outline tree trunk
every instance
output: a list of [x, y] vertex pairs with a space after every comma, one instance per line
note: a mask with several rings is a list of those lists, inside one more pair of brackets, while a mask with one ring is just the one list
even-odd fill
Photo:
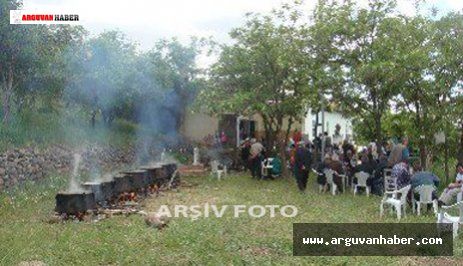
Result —
[[381, 122], [382, 114], [381, 105], [378, 99], [377, 94], [377, 89], [374, 85], [372, 86], [371, 87], [371, 96], [373, 105], [373, 109], [375, 128], [375, 135], [373, 140], [377, 142], [382, 142], [382, 135]]
[[[261, 115], [263, 119], [264, 127], [265, 132], [264, 132], [266, 140], [265, 147], [267, 151], [271, 151], [276, 146], [278, 154], [282, 161], [282, 176], [288, 176], [288, 170], [286, 167], [286, 152], [285, 147], [286, 149], [287, 139], [281, 141], [278, 136], [281, 126], [277, 126], [282, 124], [279, 118], [276, 119], [276, 123], [270, 118], [262, 114]], [[277, 125], [275, 129], [275, 125]]]
[[421, 136], [419, 136], [420, 138], [419, 144], [420, 154], [420, 159], [421, 165], [424, 171], [425, 170], [427, 169], [427, 152], [425, 143], [425, 139], [421, 138]]
[[319, 110], [317, 110], [316, 113], [315, 122], [315, 126], [313, 132], [313, 139], [317, 137], [318, 135], [318, 128], [319, 120], [318, 113], [319, 115]]
[[449, 178], [449, 162], [448, 145], [448, 137], [446, 136], [444, 144], [444, 155], [445, 177], [445, 184], [448, 184]]
[[458, 152], [458, 161], [459, 163], [463, 163], [463, 120], [461, 123], [461, 128], [459, 145]]
[[281, 159], [282, 167], [282, 176], [284, 177], [288, 177], [289, 175], [289, 173], [286, 162], [287, 162], [286, 150], [286, 146], [285, 142], [287, 141], [279, 141], [278, 146], [279, 155]]
[[380, 112], [376, 112], [375, 115], [375, 132], [376, 142], [382, 143], [382, 135], [381, 120], [382, 116]]
[[91, 119], [90, 123], [92, 128], [95, 128], [96, 116], [96, 112], [97, 114], [96, 110], [93, 110], [91, 114]]
[[12, 66], [10, 66], [7, 74], [7, 78], [5, 82], [2, 101], [3, 107], [3, 121], [4, 125], [8, 125], [10, 119], [11, 105], [10, 107], [11, 101], [11, 97], [13, 93], [13, 70]]
[[261, 114], [261, 115], [263, 119], [264, 128], [265, 142], [263, 141], [262, 143], [265, 147], [267, 151], [269, 151], [273, 149], [276, 138], [276, 134], [278, 133], [272, 126], [273, 123], [271, 118], [265, 115]]
[[285, 177], [289, 177], [289, 172], [287, 167], [286, 166], [287, 157], [286, 150], [287, 145], [293, 121], [292, 118], [289, 118], [288, 125], [284, 137], [284, 139], [279, 141], [278, 144], [279, 150], [279, 154], [281, 158], [282, 162], [282, 176]]
[[275, 141], [277, 138], [277, 132], [278, 131], [274, 130], [270, 125], [269, 128], [265, 133], [265, 140], [262, 141], [267, 151], [272, 151], [274, 146], [275, 146]]

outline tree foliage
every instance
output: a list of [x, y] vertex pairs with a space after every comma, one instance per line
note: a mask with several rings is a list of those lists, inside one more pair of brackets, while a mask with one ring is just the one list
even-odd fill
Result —
[[[283, 140], [287, 139], [291, 126], [296, 120], [300, 120], [307, 106], [309, 95], [314, 94], [314, 87], [309, 85], [309, 69], [311, 65], [310, 57], [306, 48], [306, 39], [307, 29], [302, 23], [302, 15], [296, 6], [283, 5], [282, 9], [273, 11], [270, 15], [248, 14], [245, 25], [233, 30], [230, 34], [235, 44], [222, 46], [218, 62], [211, 69], [211, 83], [207, 90], [202, 91], [199, 100], [212, 112], [228, 112], [240, 114], [258, 114], [262, 117], [265, 130], [266, 143], [270, 148], [277, 144], [278, 137], [281, 132], [285, 132]], [[283, 119], [288, 119], [287, 128], [283, 128]]]

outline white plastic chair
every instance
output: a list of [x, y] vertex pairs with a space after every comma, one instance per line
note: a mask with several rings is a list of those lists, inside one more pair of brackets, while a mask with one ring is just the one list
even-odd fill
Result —
[[[449, 206], [441, 206], [441, 209], [437, 216], [437, 222], [438, 224], [445, 223], [450, 223], [452, 224], [453, 238], [457, 237], [458, 233], [459, 226], [463, 221], [463, 201], [461, 201]], [[449, 210], [451, 209], [458, 209], [459, 211], [459, 216], [453, 216], [444, 211], [445, 210]]]
[[219, 169], [220, 163], [216, 160], [210, 162], [211, 170], [211, 175], [213, 176], [217, 176], [218, 180], [220, 180], [222, 176], [222, 175], [226, 174], [226, 168], [222, 168], [225, 170], [221, 170]]
[[270, 176], [273, 168], [272, 164], [273, 158], [267, 158], [263, 160], [261, 164], [261, 171], [262, 177]]
[[357, 179], [357, 183], [354, 187], [354, 197], [357, 193], [359, 187], [364, 187], [368, 198], [370, 195], [370, 186], [367, 185], [367, 180], [370, 176], [370, 174], [362, 171], [360, 172], [354, 174], [356, 175], [354, 175]]
[[[386, 168], [383, 170], [384, 178], [384, 192], [392, 191], [396, 191], [398, 188], [397, 178], [396, 177], [392, 177], [392, 169], [388, 168]], [[390, 195], [393, 197], [395, 197], [395, 195]]]
[[331, 190], [332, 195], [336, 195], [337, 186], [334, 182], [334, 177], [335, 171], [331, 169], [325, 169], [324, 172], [326, 178], [325, 191], [325, 193], [327, 189], [327, 185], [329, 185]]
[[412, 201], [413, 213], [415, 213], [415, 207], [416, 209], [417, 215], [420, 215], [421, 205], [422, 204], [426, 205], [432, 203], [433, 205], [434, 213], [437, 214], [438, 210], [438, 208], [437, 199], [432, 200], [432, 193], [437, 189], [432, 185], [420, 185], [414, 189], [414, 193], [415, 192], [419, 194], [419, 199], [420, 200], [416, 201], [414, 196], [412, 197]]
[[[406, 198], [409, 191], [412, 185], [408, 185], [404, 187], [398, 190], [392, 191], [386, 191], [384, 197], [381, 202], [380, 207], [380, 214], [381, 218], [383, 216], [384, 208], [384, 204], [389, 205], [395, 209], [397, 213], [397, 217], [399, 221], [401, 218], [402, 208], [403, 210], [404, 217], [406, 217], [406, 204], [407, 206]], [[400, 198], [389, 197], [392, 195], [398, 195], [400, 194]]]

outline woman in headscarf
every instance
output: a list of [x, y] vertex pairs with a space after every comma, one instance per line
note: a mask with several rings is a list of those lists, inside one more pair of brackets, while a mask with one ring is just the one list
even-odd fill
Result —
[[392, 174], [391, 172], [392, 177], [398, 178], [397, 179], [398, 189], [399, 189], [406, 186], [411, 183], [410, 182], [410, 175], [408, 162], [407, 158], [404, 158], [403, 155], [404, 146], [401, 144], [396, 144], [392, 149], [391, 153], [389, 157], [388, 166], [393, 168], [392, 169]]
[[410, 184], [411, 180], [410, 179], [409, 166], [406, 160], [403, 160], [403, 161], [396, 164], [392, 169], [392, 174], [391, 172], [392, 177], [398, 178], [397, 179], [397, 183], [398, 189], [402, 188]]
[[403, 148], [402, 144], [397, 144], [393, 146], [388, 160], [388, 167], [394, 167], [394, 166], [402, 161], [403, 161]]

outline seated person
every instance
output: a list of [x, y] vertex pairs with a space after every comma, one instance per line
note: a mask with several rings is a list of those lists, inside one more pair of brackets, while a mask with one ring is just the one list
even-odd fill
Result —
[[271, 162], [272, 163], [270, 163], [272, 167], [271, 170], [271, 176], [275, 177], [276, 176], [280, 176], [282, 171], [282, 166], [281, 159], [277, 156], [275, 156]]
[[[374, 165], [372, 164], [367, 155], [362, 155], [361, 160], [361, 164], [357, 165], [354, 169], [354, 173], [363, 172], [364, 172], [370, 175], [370, 176], [367, 180], [367, 185], [371, 186], [372, 175], [375, 169]], [[357, 184], [357, 179], [354, 175], [353, 182], [355, 184]]]
[[336, 172], [333, 177], [333, 182], [337, 185], [339, 192], [343, 192], [343, 186], [342, 177], [339, 176], [339, 174], [344, 174], [344, 171], [343, 166], [340, 160], [339, 161], [339, 156], [335, 153], [331, 156], [331, 160], [329, 164], [327, 164], [327, 168], [328, 168]]
[[327, 166], [331, 163], [331, 156], [327, 153], [325, 156], [323, 161], [318, 163], [315, 168], [315, 169], [318, 174], [317, 179], [317, 183], [320, 185], [325, 185], [326, 183], [326, 178], [324, 174], [324, 170], [330, 167]]
[[367, 155], [368, 159], [369, 162], [368, 162], [373, 169], [376, 169], [378, 163], [377, 161], [371, 153], [370, 153]]
[[398, 189], [405, 187], [410, 184], [410, 177], [408, 161], [406, 160], [402, 160], [402, 161], [394, 165], [392, 169], [391, 176], [395, 178], [397, 178], [397, 183]]
[[456, 167], [457, 168], [457, 172], [456, 181], [453, 183], [449, 184], [447, 188], [443, 191], [439, 199], [439, 205], [450, 205], [457, 194], [461, 191], [461, 187], [463, 182], [463, 165], [462, 163], [458, 163]]
[[371, 162], [366, 155], [363, 155], [361, 158], [361, 164], [357, 165], [355, 168], [355, 173], [360, 172], [362, 171], [371, 175], [372, 175], [375, 169], [374, 165]]
[[372, 194], [378, 195], [382, 195], [383, 194], [384, 186], [384, 170], [387, 166], [388, 159], [386, 155], [382, 154], [379, 157], [379, 162], [376, 166], [373, 177], [371, 179], [369, 183], [367, 183], [370, 187], [371, 185], [371, 190]]
[[[439, 185], [440, 181], [438, 177], [432, 173], [431, 172], [423, 171], [421, 165], [420, 161], [416, 161], [413, 165], [413, 169], [415, 173], [411, 178], [411, 187], [412, 191], [417, 187], [423, 185], [431, 185], [437, 188]], [[432, 200], [437, 199], [436, 191], [434, 191], [432, 195]], [[416, 200], [419, 200], [419, 194], [415, 193], [414, 196]]]

